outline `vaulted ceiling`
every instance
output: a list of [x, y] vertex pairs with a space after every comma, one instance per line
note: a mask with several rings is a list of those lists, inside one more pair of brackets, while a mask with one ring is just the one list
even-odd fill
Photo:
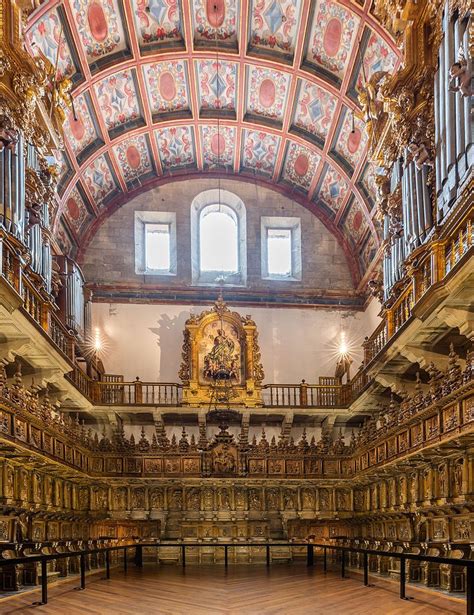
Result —
[[357, 102], [357, 92], [376, 70], [395, 71], [399, 62], [399, 51], [372, 14], [372, 1], [325, 0], [64, 0], [45, 2], [31, 15], [27, 31], [27, 44], [34, 55], [40, 48], [62, 75], [72, 78], [76, 120], [70, 111], [65, 124], [65, 151], [61, 155], [60, 202], [54, 228], [62, 250], [73, 254], [107, 213], [147, 186], [196, 174], [238, 174], [248, 180], [265, 182], [302, 203], [322, 219], [357, 260], [363, 274], [381, 244], [373, 222], [374, 171], [367, 161], [367, 141]]

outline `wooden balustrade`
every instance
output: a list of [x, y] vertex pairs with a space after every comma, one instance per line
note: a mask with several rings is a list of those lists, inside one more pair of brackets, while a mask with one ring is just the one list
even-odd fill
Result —
[[367, 366], [381, 351], [385, 346], [388, 340], [387, 331], [387, 324], [385, 320], [382, 320], [371, 336], [366, 339], [363, 345], [364, 347], [364, 364]]
[[181, 402], [181, 385], [174, 383], [153, 383], [143, 382], [138, 379], [135, 382], [129, 382], [89, 381], [89, 385], [91, 393], [90, 396], [94, 403], [106, 405], [145, 405], [168, 406], [178, 406]]
[[51, 338], [58, 348], [70, 359], [74, 362], [75, 354], [75, 339], [73, 335], [67, 331], [63, 324], [55, 314], [51, 314], [50, 333]]
[[411, 315], [414, 302], [413, 293], [413, 286], [412, 282], [405, 290], [397, 300], [391, 310], [392, 317], [389, 321], [389, 328], [388, 333], [390, 338], [395, 333], [407, 322]]
[[472, 220], [468, 219], [457, 231], [445, 245], [444, 264], [444, 275], [447, 275], [468, 251], [473, 246], [472, 229]]
[[23, 307], [33, 319], [37, 323], [44, 329], [47, 331], [49, 327], [47, 311], [47, 305], [41, 295], [35, 288], [25, 275], [23, 279], [22, 291]]
[[300, 385], [286, 384], [277, 385], [273, 384], [264, 385], [262, 392], [263, 402], [264, 407], [308, 407], [313, 408], [344, 407], [350, 404], [353, 399], [353, 396], [351, 384], [345, 385], [314, 385], [308, 384], [303, 380]]

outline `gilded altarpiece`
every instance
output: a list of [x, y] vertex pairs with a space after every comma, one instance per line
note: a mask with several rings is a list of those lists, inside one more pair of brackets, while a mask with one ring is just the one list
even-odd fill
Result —
[[262, 405], [261, 391], [264, 374], [260, 359], [257, 328], [250, 316], [243, 316], [230, 310], [220, 295], [212, 309], [202, 312], [199, 316], [193, 315], [185, 322], [184, 340], [182, 354], [182, 361], [179, 375], [183, 383], [183, 403], [192, 406], [207, 406], [224, 407], [230, 405], [244, 407], [257, 407]]

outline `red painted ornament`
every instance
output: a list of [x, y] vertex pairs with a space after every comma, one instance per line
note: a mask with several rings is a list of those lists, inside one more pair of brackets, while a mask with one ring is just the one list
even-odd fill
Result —
[[137, 169], [140, 165], [141, 158], [138, 150], [135, 145], [130, 145], [126, 151], [126, 158], [129, 165], [132, 169]]
[[348, 139], [347, 143], [348, 151], [352, 154], [353, 154], [358, 150], [361, 140], [362, 135], [360, 130], [356, 127], [353, 132], [350, 133]]
[[67, 200], [66, 206], [67, 206], [68, 213], [71, 219], [75, 220], [79, 219], [80, 215], [80, 209], [78, 205], [72, 197]]
[[323, 47], [325, 51], [328, 56], [333, 57], [337, 54], [340, 48], [342, 35], [342, 24], [339, 19], [333, 18], [328, 23], [324, 34], [323, 41]]
[[213, 28], [219, 28], [224, 23], [226, 9], [225, 8], [225, 0], [206, 0], [206, 16], [209, 23]]
[[175, 99], [176, 93], [176, 87], [175, 80], [173, 76], [170, 72], [165, 72], [160, 75], [159, 82], [159, 89], [162, 96], [166, 101], [171, 101]]
[[294, 169], [296, 174], [301, 177], [305, 176], [308, 170], [309, 166], [309, 162], [308, 157], [304, 154], [299, 154], [294, 164]]
[[211, 150], [215, 156], [220, 156], [224, 153], [225, 149], [225, 140], [223, 136], [219, 134], [214, 134], [211, 139], [210, 146], [211, 146]]
[[362, 212], [360, 210], [355, 213], [353, 220], [352, 226], [355, 231], [359, 230], [362, 224], [363, 218]]
[[106, 17], [102, 7], [98, 2], [92, 2], [89, 7], [87, 13], [88, 22], [91, 34], [96, 41], [100, 43], [104, 41], [108, 34], [108, 25]]
[[261, 105], [265, 108], [269, 108], [274, 104], [276, 96], [276, 91], [274, 82], [270, 79], [264, 79], [261, 83], [259, 93], [259, 100]]
[[83, 138], [85, 132], [85, 128], [82, 120], [80, 116], [77, 117], [77, 120], [74, 119], [74, 114], [71, 112], [69, 115], [69, 124], [71, 132], [75, 139], [79, 141]]

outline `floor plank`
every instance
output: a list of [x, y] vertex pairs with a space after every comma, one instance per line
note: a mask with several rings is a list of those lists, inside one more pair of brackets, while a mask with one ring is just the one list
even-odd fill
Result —
[[466, 608], [463, 600], [454, 600], [436, 592], [421, 590], [407, 585], [407, 594], [414, 600], [404, 601], [398, 599], [398, 585], [372, 576], [371, 581], [375, 586], [366, 589], [362, 584], [360, 575], [350, 573], [350, 578], [342, 579], [335, 573], [330, 572], [325, 575], [319, 568], [307, 568], [302, 564], [281, 565], [267, 569], [263, 566], [229, 566], [227, 571], [221, 566], [189, 566], [185, 569], [173, 566], [146, 566], [141, 570], [131, 567], [127, 573], [112, 569], [112, 577], [109, 581], [97, 576], [88, 578], [85, 592], [73, 590], [78, 580], [49, 587], [49, 605], [32, 607], [32, 602], [39, 599], [40, 593], [36, 591], [0, 601], [0, 615], [44, 614], [49, 615], [128, 615], [132, 614], [189, 615], [342, 615], [464, 615]]

